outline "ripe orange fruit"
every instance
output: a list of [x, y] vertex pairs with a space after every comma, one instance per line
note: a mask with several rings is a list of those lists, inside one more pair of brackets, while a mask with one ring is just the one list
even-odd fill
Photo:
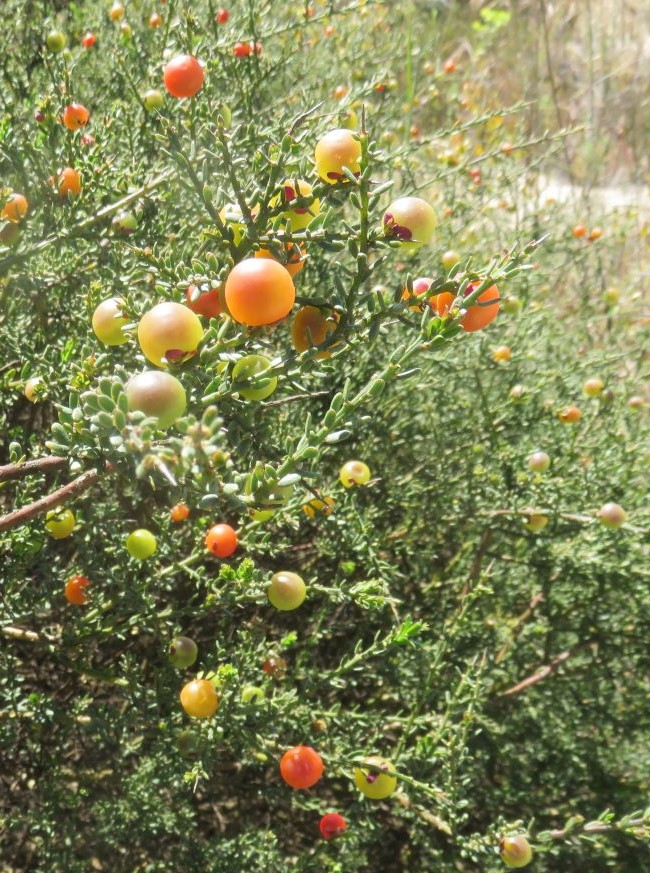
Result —
[[90, 118], [90, 113], [86, 107], [79, 103], [70, 103], [65, 109], [63, 115], [63, 125], [69, 130], [77, 130], [87, 125]]
[[189, 517], [190, 513], [189, 507], [182, 501], [173, 506], [170, 511], [171, 520], [176, 523], [181, 523]]
[[275, 260], [253, 258], [242, 261], [233, 268], [227, 278], [225, 288], [226, 305], [234, 321], [251, 326], [271, 325], [287, 316], [291, 310], [295, 301], [295, 290], [292, 279], [286, 269]]
[[581, 238], [585, 236], [587, 232], [586, 226], [582, 224], [578, 224], [573, 227], [572, 231], [572, 235], [576, 238]]
[[[481, 294], [475, 304], [470, 306], [460, 322], [463, 329], [467, 332], [474, 332], [487, 326], [496, 318], [500, 305], [500, 294], [497, 286], [493, 285]], [[454, 295], [449, 292], [444, 292], [431, 299], [431, 303], [440, 316], [447, 315], [454, 300]], [[465, 293], [465, 297], [472, 293], [474, 286], [469, 285]]]
[[64, 594], [69, 603], [76, 605], [83, 605], [88, 601], [84, 590], [89, 584], [90, 580], [86, 577], [82, 575], [73, 575], [66, 583], [64, 590]]
[[567, 406], [558, 412], [558, 418], [564, 423], [573, 424], [579, 422], [582, 416], [581, 410], [576, 406]]
[[208, 318], [212, 318], [216, 317], [224, 311], [225, 306], [223, 286], [206, 292], [200, 293], [196, 286], [191, 285], [185, 290], [186, 304], [194, 313]]
[[175, 98], [188, 98], [194, 96], [201, 88], [204, 82], [204, 72], [203, 68], [197, 59], [190, 55], [184, 54], [173, 58], [166, 66], [164, 72], [164, 84], [169, 93]]
[[61, 171], [56, 182], [57, 189], [60, 196], [65, 197], [69, 195], [78, 196], [81, 191], [81, 177], [79, 172], [71, 167], [67, 167]]
[[152, 29], [157, 28], [161, 26], [163, 22], [162, 16], [159, 13], [155, 12], [151, 14], [148, 24]]
[[599, 227], [593, 227], [589, 233], [588, 237], [589, 241], [595, 241], [601, 238], [603, 234], [603, 229]]
[[197, 718], [206, 718], [211, 716], [216, 712], [220, 701], [213, 683], [205, 679], [195, 679], [184, 686], [180, 694], [180, 698], [182, 706], [187, 715]]
[[[338, 317], [333, 313], [328, 316], [320, 308], [309, 305], [303, 307], [297, 312], [292, 324], [291, 332], [293, 348], [299, 353], [322, 343], [333, 333], [337, 326]], [[332, 353], [328, 348], [316, 355], [318, 359], [328, 358]]]
[[[402, 297], [402, 301], [410, 301], [417, 302], [416, 298], [420, 297], [426, 293], [429, 289], [434, 280], [429, 277], [420, 277], [413, 280], [412, 287], [412, 294], [409, 292], [408, 287], [403, 290]], [[425, 301], [420, 300], [418, 304], [409, 307], [414, 311], [421, 311], [421, 306]]]
[[445, 62], [443, 69], [446, 74], [450, 74], [454, 73], [457, 68], [457, 63], [452, 57]]
[[275, 260], [283, 265], [292, 278], [301, 271], [305, 263], [305, 248], [294, 243], [289, 243], [283, 246], [281, 256], [277, 257], [271, 249], [264, 247], [254, 252], [254, 257]]
[[221, 523], [210, 528], [205, 538], [205, 546], [215, 557], [224, 558], [231, 556], [237, 548], [238, 542], [238, 537], [236, 531], [229, 525]]
[[280, 772], [284, 781], [294, 789], [308, 789], [319, 781], [324, 771], [324, 764], [319, 754], [312, 747], [299, 745], [292, 748], [285, 752], [280, 760]]
[[15, 193], [10, 196], [0, 214], [0, 219], [16, 223], [20, 222], [27, 213], [28, 209], [28, 202], [23, 194]]

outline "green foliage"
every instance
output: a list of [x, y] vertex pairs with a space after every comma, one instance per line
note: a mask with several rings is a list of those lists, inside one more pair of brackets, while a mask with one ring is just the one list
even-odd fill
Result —
[[[2, 858], [10, 870], [261, 870], [322, 871], [500, 871], [499, 839], [526, 831], [538, 871], [643, 869], [650, 861], [646, 811], [648, 756], [648, 414], [632, 397], [643, 395], [648, 327], [639, 310], [647, 250], [632, 213], [602, 219], [604, 237], [590, 242], [570, 234], [582, 216], [556, 203], [532, 203], [538, 168], [561, 149], [566, 133], [536, 127], [520, 105], [502, 106], [491, 88], [488, 46], [508, 34], [516, 15], [488, 6], [474, 20], [454, 4], [314, 3], [233, 2], [227, 25], [216, 24], [212, 1], [161, 3], [162, 27], [151, 29], [145, 0], [125, 4], [130, 37], [107, 17], [105, 3], [61, 4], [7, 0], [0, 107], [0, 173], [7, 192], [21, 191], [31, 204], [17, 240], [0, 244], [0, 453], [0, 489], [2, 566], [0, 708]], [[334, 314], [336, 326], [319, 347], [296, 353], [288, 320], [250, 330], [224, 314], [208, 321], [196, 356], [168, 367], [188, 393], [188, 413], [166, 432], [128, 406], [124, 385], [147, 365], [135, 339], [138, 319], [157, 303], [220, 288], [234, 265], [264, 244], [279, 252], [287, 241], [305, 247], [308, 262], [295, 279], [297, 302]], [[392, 199], [419, 195], [435, 206], [440, 222], [432, 243], [410, 253], [384, 235], [382, 216]], [[333, 186], [317, 180], [312, 157], [320, 135], [351, 120], [362, 149], [361, 173]], [[191, 101], [165, 97], [161, 112], [146, 109], [140, 95], [161, 85], [164, 63], [185, 50], [206, 63], [206, 85]], [[278, 760], [287, 747], [305, 743], [325, 760], [325, 777], [309, 792], [292, 791], [279, 777]], [[353, 766], [370, 754], [389, 758], [399, 774], [397, 793], [382, 803], [362, 799], [352, 780]], [[265, 399], [249, 400], [237, 391], [236, 362], [255, 353], [266, 356], [279, 387]], [[90, 326], [95, 307], [113, 295], [123, 298], [129, 342], [102, 347]], [[192, 721], [181, 711], [179, 689], [197, 675], [212, 679], [222, 700], [214, 718]], [[37, 500], [64, 486], [78, 523], [70, 539], [50, 539]], [[321, 210], [305, 230], [290, 232], [278, 197], [286, 181], [307, 180], [314, 190], [297, 204]], [[464, 333], [459, 313], [496, 281], [503, 297], [499, 318], [483, 331]], [[272, 574], [297, 571], [307, 584], [306, 602], [290, 613], [272, 609], [266, 594]], [[220, 562], [203, 547], [206, 532], [219, 521], [237, 528], [240, 543], [232, 558]], [[444, 73], [457, 31], [476, 42], [476, 67]], [[198, 643], [198, 661], [184, 672], [169, 663], [168, 642], [181, 633]], [[130, 558], [124, 540], [139, 527], [154, 533], [158, 551], [143, 562]], [[69, 165], [81, 172], [82, 194], [63, 200], [47, 181]], [[352, 458], [367, 462], [373, 478], [363, 487], [342, 488], [337, 471]], [[58, 120], [71, 99], [90, 108], [90, 128], [71, 134]], [[347, 817], [348, 831], [330, 844], [319, 837], [318, 819], [333, 809]], [[74, 572], [90, 577], [88, 604], [74, 607], [62, 593]], [[622, 504], [629, 518], [618, 531], [603, 527], [596, 513], [608, 500]], [[450, 315], [439, 314], [425, 300], [445, 291], [458, 301]], [[48, 53], [43, 40], [55, 28], [68, 35], [68, 50]], [[535, 450], [549, 453], [549, 471], [531, 472], [526, 459]], [[231, 49], [238, 40], [260, 42], [264, 50], [237, 59]], [[606, 386], [599, 398], [584, 397], [581, 385], [597, 375]], [[583, 411], [580, 423], [564, 424], [557, 413], [573, 403]], [[191, 509], [187, 521], [173, 522], [169, 509], [181, 500]], [[126, 210], [137, 219], [129, 235], [112, 221]], [[539, 534], [524, 525], [533, 511], [550, 520]], [[432, 278], [426, 297], [411, 297], [414, 278]], [[452, 248], [461, 260], [447, 271], [440, 256]], [[22, 393], [31, 378], [41, 379], [31, 401]], [[98, 36], [94, 48], [79, 45], [88, 29]], [[247, 685], [265, 693], [242, 700]]]

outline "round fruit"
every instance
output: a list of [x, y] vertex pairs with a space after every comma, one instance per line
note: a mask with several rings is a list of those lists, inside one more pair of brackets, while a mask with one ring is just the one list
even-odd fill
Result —
[[180, 523], [184, 521], [189, 517], [190, 513], [189, 507], [183, 502], [179, 502], [171, 508], [170, 513], [171, 520], [175, 523]]
[[168, 373], [157, 371], [145, 371], [132, 377], [125, 387], [129, 411], [138, 411], [143, 413], [148, 417], [157, 419], [156, 426], [163, 430], [171, 426], [186, 411], [186, 396], [184, 388], [178, 379]]
[[138, 327], [138, 340], [143, 353], [150, 362], [161, 367], [166, 366], [167, 362], [181, 363], [194, 355], [203, 337], [204, 332], [199, 318], [187, 307], [175, 302], [164, 302], [155, 306], [141, 317]]
[[318, 498], [314, 498], [302, 505], [302, 509], [308, 517], [313, 519], [317, 515], [321, 515], [325, 516], [330, 515], [333, 510], [335, 502], [333, 498], [329, 496], [326, 496], [322, 499]]
[[226, 558], [232, 555], [236, 550], [238, 543], [238, 538], [237, 533], [229, 524], [220, 523], [210, 528], [205, 538], [205, 547], [215, 556], [219, 558]]
[[261, 375], [272, 366], [269, 359], [258, 353], [241, 358], [235, 365], [232, 372], [232, 389], [248, 400], [263, 400], [272, 394], [276, 390], [278, 381], [277, 377], [272, 375], [265, 377]]
[[549, 455], [544, 452], [540, 451], [531, 454], [528, 458], [527, 461], [529, 468], [535, 472], [543, 473], [549, 469], [551, 462]]
[[628, 406], [632, 411], [637, 411], [645, 407], [645, 399], [640, 395], [632, 395], [628, 400]]
[[75, 526], [76, 519], [72, 511], [67, 509], [55, 509], [49, 511], [46, 515], [45, 527], [50, 534], [54, 539], [63, 539], [69, 537], [72, 533]]
[[204, 72], [203, 68], [197, 59], [190, 55], [184, 54], [176, 57], [167, 64], [164, 71], [164, 84], [169, 93], [175, 98], [188, 98], [193, 96], [202, 88], [204, 81]]
[[572, 231], [572, 235], [576, 238], [581, 238], [586, 235], [587, 229], [585, 225], [581, 224], [578, 224], [573, 227]]
[[613, 529], [617, 529], [623, 525], [627, 518], [627, 514], [623, 508], [618, 504], [613, 502], [608, 502], [602, 506], [597, 515], [602, 524], [607, 527]]
[[69, 603], [76, 605], [84, 605], [87, 601], [85, 589], [89, 584], [90, 580], [86, 577], [82, 575], [73, 575], [66, 583], [64, 591], [65, 596]]
[[327, 813], [320, 818], [319, 829], [321, 834], [325, 840], [330, 840], [343, 834], [347, 828], [347, 823], [344, 817], [337, 813]]
[[294, 789], [308, 789], [317, 783], [323, 775], [324, 769], [322, 758], [314, 749], [308, 746], [298, 745], [285, 752], [280, 761], [280, 773], [284, 781]]
[[354, 767], [354, 780], [357, 787], [366, 797], [377, 800], [384, 799], [391, 795], [397, 788], [397, 778], [390, 762], [380, 756], [372, 756], [364, 759], [364, 764], [371, 766]]
[[[482, 293], [474, 304], [470, 305], [465, 314], [459, 321], [465, 332], [475, 332], [489, 325], [497, 316], [500, 306], [500, 293], [496, 285], [492, 285]], [[444, 292], [431, 299], [432, 304], [440, 316], [444, 316], [448, 314], [455, 298], [451, 292]], [[474, 291], [476, 286], [469, 284], [463, 295], [468, 296]]]
[[207, 318], [214, 318], [221, 314], [224, 310], [225, 306], [223, 297], [225, 292], [223, 286], [201, 293], [195, 285], [189, 285], [185, 292], [186, 304], [195, 314], [203, 316]]
[[71, 167], [67, 167], [62, 170], [56, 181], [59, 196], [66, 197], [70, 195], [76, 196], [80, 194], [81, 190], [81, 177], [79, 172]]
[[510, 348], [507, 346], [500, 346], [493, 350], [492, 356], [494, 361], [498, 363], [502, 363], [509, 362], [512, 356]]
[[[329, 316], [321, 309], [314, 306], [308, 305], [299, 309], [292, 322], [291, 335], [293, 347], [299, 353], [324, 343], [327, 339], [337, 328], [338, 318], [333, 312]], [[329, 357], [331, 353], [330, 349], [325, 349], [316, 355], [317, 360]]]
[[110, 19], [115, 22], [119, 21], [123, 17], [125, 10], [123, 5], [119, 2], [115, 2], [109, 10], [108, 14]]
[[150, 89], [143, 93], [141, 96], [142, 101], [145, 109], [149, 112], [159, 111], [164, 106], [164, 96], [158, 89]]
[[86, 107], [79, 103], [71, 103], [65, 109], [63, 115], [63, 123], [68, 130], [77, 130], [87, 125], [90, 118], [90, 114]]
[[[304, 180], [289, 181], [283, 183], [280, 193], [271, 199], [270, 203], [272, 207], [284, 206], [281, 216], [284, 223], [289, 225], [290, 231], [295, 232], [305, 229], [320, 212], [320, 200], [311, 198], [312, 186]], [[291, 206], [291, 204], [300, 198], [304, 198], [311, 202], [301, 206]]]
[[292, 278], [301, 271], [305, 263], [305, 254], [304, 249], [293, 243], [289, 243], [283, 247], [281, 255], [277, 256], [273, 250], [263, 247], [255, 251], [254, 256], [256, 258], [272, 259], [282, 264]]
[[255, 703], [263, 701], [266, 695], [263, 689], [257, 686], [248, 685], [243, 688], [241, 694], [241, 699], [243, 703]]
[[581, 419], [582, 415], [581, 410], [575, 406], [567, 406], [558, 412], [558, 419], [564, 423], [571, 424], [578, 423]]
[[222, 25], [227, 23], [229, 19], [229, 10], [222, 8], [217, 11], [215, 18], [216, 22]]
[[67, 37], [60, 31], [55, 30], [49, 33], [46, 38], [46, 45], [49, 50], [54, 53], [57, 54], [61, 52], [65, 49], [67, 42]]
[[296, 609], [301, 606], [305, 599], [307, 590], [304, 581], [298, 574], [288, 571], [283, 571], [273, 574], [270, 585], [267, 590], [268, 599], [275, 608], [282, 611], [290, 611]]
[[601, 238], [603, 234], [603, 229], [599, 227], [593, 227], [589, 233], [588, 237], [589, 241], [595, 241]]
[[0, 219], [11, 222], [16, 223], [20, 222], [28, 212], [28, 204], [27, 200], [22, 194], [14, 193], [9, 197], [0, 214]]
[[279, 656], [274, 656], [272, 655], [263, 662], [262, 667], [262, 671], [269, 676], [274, 676], [279, 679], [285, 675], [287, 667], [287, 663], [286, 660]]
[[330, 184], [349, 181], [343, 170], [344, 166], [357, 177], [360, 172], [360, 161], [362, 153], [361, 144], [349, 129], [340, 128], [331, 131], [323, 136], [316, 145], [315, 154], [316, 170], [321, 179]]
[[129, 534], [125, 543], [126, 548], [131, 557], [138, 560], [145, 560], [153, 555], [157, 549], [157, 542], [155, 537], [149, 530], [143, 529], [138, 529]]
[[534, 533], [539, 533], [549, 524], [549, 517], [541, 513], [531, 512], [524, 517], [524, 526], [530, 531]]
[[112, 226], [114, 230], [126, 236], [132, 234], [137, 228], [137, 219], [132, 213], [124, 211], [115, 215], [112, 221]]
[[582, 387], [583, 393], [587, 396], [591, 398], [597, 397], [601, 395], [604, 389], [605, 385], [602, 379], [598, 378], [592, 378], [585, 381]]
[[[412, 293], [410, 293], [408, 287], [403, 290], [402, 297], [402, 301], [409, 301], [417, 303], [416, 298], [420, 297], [426, 293], [429, 289], [434, 280], [428, 277], [420, 277], [413, 280], [412, 287]], [[415, 311], [420, 311], [423, 300], [418, 302], [420, 304], [409, 307]]]
[[234, 321], [251, 326], [269, 325], [282, 319], [290, 312], [295, 300], [295, 290], [292, 279], [286, 269], [274, 260], [256, 259], [243, 260], [233, 268], [227, 278], [225, 288], [226, 305]]
[[163, 19], [161, 15], [157, 12], [153, 12], [150, 16], [148, 23], [150, 28], [154, 29], [159, 27], [163, 24]]
[[524, 835], [504, 837], [499, 843], [500, 856], [508, 868], [522, 868], [528, 865], [532, 861], [533, 853], [530, 844]]
[[192, 666], [196, 661], [198, 654], [198, 649], [195, 642], [190, 638], [183, 636], [177, 636], [171, 642], [169, 646], [169, 660], [172, 665], [183, 669]]
[[425, 201], [417, 197], [404, 197], [393, 202], [383, 216], [383, 226], [385, 235], [393, 239], [402, 241], [405, 248], [416, 249], [430, 241], [437, 226], [437, 219], [433, 208]]
[[457, 252], [452, 249], [450, 249], [444, 253], [440, 259], [444, 268], [449, 272], [453, 266], [454, 268], [460, 260], [460, 256]]
[[185, 685], [181, 691], [180, 696], [181, 703], [184, 710], [188, 716], [198, 718], [206, 718], [212, 716], [216, 711], [219, 705], [219, 698], [212, 682], [205, 679], [195, 679]]
[[92, 327], [95, 334], [102, 343], [109, 346], [117, 346], [128, 342], [128, 336], [124, 333], [123, 328], [128, 322], [127, 318], [122, 315], [122, 307], [124, 303], [122, 298], [110, 298], [97, 305], [92, 317]]
[[356, 460], [346, 462], [341, 468], [339, 475], [340, 481], [346, 489], [354, 486], [362, 486], [367, 484], [371, 477], [371, 473], [369, 468], [364, 462]]
[[36, 402], [37, 397], [40, 387], [44, 384], [44, 380], [40, 377], [32, 377], [26, 381], [24, 388], [24, 397], [31, 402]]
[[93, 47], [96, 43], [96, 38], [95, 34], [91, 32], [87, 32], [82, 38], [81, 42], [83, 47], [87, 49]]

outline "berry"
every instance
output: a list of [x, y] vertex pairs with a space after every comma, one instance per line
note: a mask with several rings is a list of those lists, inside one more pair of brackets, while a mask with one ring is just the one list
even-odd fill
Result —
[[164, 302], [155, 306], [143, 315], [138, 326], [138, 340], [143, 353], [148, 360], [157, 366], [163, 367], [170, 363], [181, 363], [194, 355], [204, 335], [203, 327], [198, 317], [187, 307], [175, 302]]
[[594, 398], [600, 396], [603, 391], [605, 386], [603, 380], [599, 378], [590, 378], [583, 383], [582, 390], [587, 397]]
[[230, 15], [229, 10], [222, 8], [217, 11], [215, 18], [217, 23], [222, 25], [226, 24], [229, 19]]
[[532, 861], [533, 853], [530, 845], [524, 835], [504, 837], [499, 843], [500, 856], [508, 868], [522, 868], [528, 865]]
[[331, 131], [323, 136], [316, 145], [315, 154], [316, 171], [321, 179], [330, 184], [334, 184], [340, 181], [345, 182], [349, 181], [343, 170], [344, 166], [356, 176], [360, 173], [360, 161], [362, 153], [361, 144], [351, 131], [345, 128], [340, 128]]
[[196, 718], [207, 718], [213, 715], [216, 711], [219, 705], [219, 698], [212, 682], [205, 679], [195, 679], [184, 686], [181, 691], [180, 696], [181, 703], [184, 710], [188, 716]]
[[184, 414], [186, 409], [186, 394], [181, 382], [169, 373], [158, 371], [145, 371], [131, 377], [125, 388], [129, 411], [138, 411], [144, 413], [147, 417], [156, 418], [156, 427], [164, 431]]
[[535, 472], [543, 473], [549, 469], [551, 462], [549, 455], [544, 452], [540, 451], [531, 454], [528, 458], [527, 461], [529, 468]]
[[340, 480], [345, 488], [350, 488], [354, 486], [362, 486], [367, 484], [370, 479], [371, 475], [370, 469], [364, 462], [356, 460], [346, 462], [341, 468], [339, 475]]
[[87, 601], [85, 590], [89, 584], [90, 580], [86, 577], [82, 575], [73, 575], [66, 583], [64, 591], [65, 596], [69, 603], [76, 605], [84, 605]]
[[623, 525], [627, 518], [627, 514], [623, 508], [619, 504], [612, 502], [608, 502], [601, 507], [597, 514], [599, 519], [604, 526], [613, 529], [617, 529]]
[[254, 258], [241, 261], [231, 270], [226, 281], [225, 290], [226, 305], [233, 319], [238, 322], [252, 327], [271, 324], [285, 317], [292, 309], [295, 299], [295, 288], [291, 277], [285, 268], [275, 261]]
[[266, 399], [276, 390], [278, 381], [275, 375], [263, 376], [264, 372], [272, 367], [270, 360], [264, 356], [259, 354], [244, 356], [234, 365], [232, 373], [232, 389], [241, 395], [244, 399], [256, 401]]
[[385, 235], [390, 238], [401, 241], [404, 247], [410, 249], [416, 249], [430, 241], [437, 226], [437, 219], [433, 208], [425, 201], [417, 197], [404, 197], [393, 202], [386, 211], [383, 217], [383, 226]]
[[58, 192], [61, 197], [76, 196], [80, 194], [81, 190], [81, 177], [78, 170], [68, 167], [62, 170], [56, 181], [56, 185]]
[[558, 417], [560, 421], [566, 424], [574, 424], [579, 422], [582, 416], [581, 410], [575, 406], [567, 406], [558, 412]]
[[189, 517], [190, 513], [189, 507], [183, 502], [179, 502], [171, 508], [170, 513], [171, 520], [175, 523], [180, 523], [184, 521]]
[[164, 84], [168, 92], [175, 98], [189, 98], [198, 93], [204, 82], [204, 72], [203, 68], [197, 59], [190, 55], [184, 54], [173, 58], [166, 66], [164, 72]]
[[91, 32], [87, 32], [82, 38], [81, 42], [83, 47], [87, 49], [92, 48], [96, 43], [96, 38], [95, 34]]
[[46, 37], [46, 45], [49, 51], [55, 54], [61, 53], [65, 49], [67, 42], [67, 38], [63, 32], [54, 30], [50, 32]]
[[397, 779], [394, 769], [389, 761], [379, 756], [372, 756], [365, 759], [363, 764], [371, 766], [354, 767], [354, 780], [357, 787], [366, 797], [377, 800], [384, 799], [391, 795], [397, 788]]
[[325, 840], [330, 840], [343, 834], [347, 828], [347, 823], [344, 817], [337, 813], [327, 813], [320, 818], [319, 829], [321, 834]]
[[224, 290], [223, 286], [201, 293], [195, 285], [189, 285], [185, 292], [186, 304], [194, 313], [207, 318], [212, 318], [216, 317], [225, 311]]
[[301, 606], [305, 599], [307, 589], [302, 577], [295, 573], [288, 571], [276, 572], [272, 577], [271, 582], [267, 590], [268, 599], [275, 608], [282, 611], [291, 611]]
[[169, 660], [172, 665], [181, 668], [186, 668], [192, 666], [196, 661], [198, 654], [198, 650], [195, 642], [190, 638], [183, 636], [177, 636], [171, 642], [169, 646]]
[[145, 109], [149, 112], [159, 111], [164, 106], [164, 97], [161, 91], [154, 89], [150, 89], [142, 94], [141, 98]]
[[90, 117], [90, 113], [86, 107], [79, 103], [71, 103], [65, 109], [63, 115], [63, 124], [67, 129], [72, 131], [80, 129], [88, 124]]
[[138, 560], [145, 560], [153, 555], [157, 549], [157, 542], [155, 537], [149, 530], [143, 529], [138, 529], [129, 534], [125, 543], [126, 548], [131, 557]]
[[[283, 224], [288, 225], [291, 232], [296, 232], [305, 229], [320, 212], [320, 200], [311, 197], [313, 187], [305, 181], [301, 180], [292, 181], [288, 180], [282, 184], [280, 192], [271, 199], [270, 206], [275, 207], [285, 207], [280, 214]], [[303, 198], [308, 202], [304, 205], [290, 205], [296, 201]]]
[[[335, 331], [338, 324], [338, 316], [334, 313], [328, 314], [318, 307], [307, 305], [298, 310], [292, 322], [291, 335], [293, 347], [299, 353], [324, 343], [331, 334]], [[324, 359], [331, 355], [330, 349], [324, 349], [316, 355], [316, 359]]]
[[14, 223], [19, 223], [28, 212], [28, 201], [22, 194], [14, 193], [9, 198], [5, 204], [0, 215], [0, 219]]
[[284, 781], [294, 789], [307, 789], [313, 787], [322, 777], [324, 770], [324, 765], [321, 757], [314, 749], [308, 746], [298, 745], [285, 752], [280, 761], [280, 773]]
[[524, 526], [530, 531], [534, 533], [540, 533], [548, 524], [550, 519], [546, 515], [536, 512], [529, 512], [524, 518]]
[[46, 515], [45, 527], [54, 539], [63, 539], [69, 537], [72, 533], [75, 526], [76, 520], [73, 512], [67, 509], [59, 509], [50, 510]]
[[117, 346], [128, 342], [128, 336], [124, 333], [123, 328], [129, 321], [122, 313], [123, 298], [110, 298], [97, 305], [92, 317], [92, 327], [95, 334], [102, 343], [109, 346]]
[[222, 559], [229, 557], [234, 553], [237, 548], [238, 542], [237, 532], [228, 524], [220, 523], [210, 528], [205, 538], [205, 547], [215, 556]]

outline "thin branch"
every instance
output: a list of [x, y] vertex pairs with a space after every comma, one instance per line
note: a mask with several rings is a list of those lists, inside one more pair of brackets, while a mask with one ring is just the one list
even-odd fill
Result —
[[51, 470], [55, 470], [67, 464], [68, 459], [63, 457], [55, 456], [49, 456], [47, 457], [19, 463], [0, 466], [0, 482], [19, 479], [36, 472], [47, 472]]
[[538, 669], [533, 675], [529, 676], [515, 685], [502, 692], [499, 697], [511, 697], [519, 694], [538, 683], [544, 680], [556, 672], [559, 667], [580, 650], [594, 644], [590, 641], [581, 643], [571, 649], [565, 651], [555, 657], [547, 664]]
[[76, 497], [94, 485], [98, 480], [108, 469], [108, 465], [104, 470], [98, 469], [93, 469], [84, 473], [76, 479], [46, 496], [17, 510], [0, 517], [0, 533], [18, 526]]

